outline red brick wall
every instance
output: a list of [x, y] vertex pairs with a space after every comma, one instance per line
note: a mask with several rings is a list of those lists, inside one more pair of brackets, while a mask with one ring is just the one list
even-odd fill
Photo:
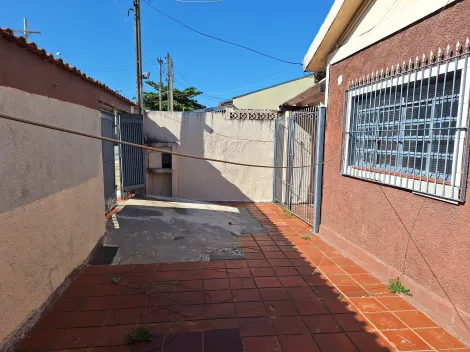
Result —
[[[390, 266], [401, 272], [406, 265], [406, 276], [442, 299], [453, 304], [466, 313], [470, 313], [470, 215], [470, 204], [455, 205], [415, 195], [405, 190], [388, 187], [383, 188], [408, 229], [415, 223], [412, 236], [415, 240], [408, 243], [408, 235], [378, 185], [360, 180], [341, 176], [339, 172], [341, 137], [344, 92], [349, 81], [396, 64], [423, 54], [429, 55], [431, 49], [435, 54], [439, 46], [444, 50], [449, 43], [454, 48], [457, 41], [463, 44], [470, 33], [470, 0], [464, 0], [454, 5], [330, 67], [329, 89], [326, 134], [325, 160], [338, 157], [324, 165], [324, 177], [321, 233], [327, 236], [338, 235], [367, 252], [385, 264], [381, 270], [384, 277], [396, 275], [397, 271], [387, 271]], [[338, 76], [343, 75], [342, 85], [338, 86]], [[418, 217], [418, 211], [422, 204], [422, 210]], [[408, 251], [405, 262], [405, 254], [408, 247]], [[470, 318], [467, 323], [470, 329]], [[470, 199], [469, 191], [466, 198]]]

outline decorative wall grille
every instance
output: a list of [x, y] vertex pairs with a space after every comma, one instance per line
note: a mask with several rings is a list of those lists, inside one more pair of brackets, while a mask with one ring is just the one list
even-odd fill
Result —
[[273, 120], [277, 118], [284, 115], [279, 112], [274, 110], [236, 110], [230, 112], [230, 119], [249, 120]]
[[350, 83], [345, 95], [343, 123], [343, 141], [341, 163], [341, 172], [346, 175], [399, 187], [440, 198], [463, 202], [465, 198], [465, 188], [468, 164], [468, 120], [469, 80], [467, 74], [468, 69], [469, 43], [468, 38], [464, 49], [458, 43], [453, 53], [448, 45], [445, 54], [439, 49], [436, 56], [431, 52], [428, 59], [424, 54], [420, 61], [417, 56], [415, 61], [410, 60], [388, 70], [377, 72]]

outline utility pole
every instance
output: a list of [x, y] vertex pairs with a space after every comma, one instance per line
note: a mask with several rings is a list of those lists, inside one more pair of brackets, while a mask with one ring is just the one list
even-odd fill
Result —
[[173, 83], [172, 64], [172, 60], [169, 53], [167, 53], [168, 76], [168, 93], [167, 91], [168, 99], [168, 111], [174, 111], [173, 106]]
[[139, 113], [143, 113], [143, 98], [142, 75], [142, 57], [141, 34], [141, 28], [140, 5], [140, 0], [133, 0], [134, 8], [135, 30], [135, 46], [136, 68], [136, 94], [137, 104], [139, 107]]
[[161, 111], [163, 110], [162, 105], [162, 96], [163, 92], [162, 77], [162, 70], [163, 60], [160, 58], [157, 59], [157, 60], [159, 64], [159, 111]]
[[27, 18], [24, 18], [24, 25], [23, 30], [12, 30], [13, 32], [18, 33], [22, 33], [27, 43], [29, 40], [29, 35], [32, 34], [41, 34], [41, 32], [37, 31], [32, 31], [28, 30], [28, 23]]

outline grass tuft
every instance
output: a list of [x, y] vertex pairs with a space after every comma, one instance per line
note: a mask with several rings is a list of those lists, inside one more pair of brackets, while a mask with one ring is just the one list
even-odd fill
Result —
[[400, 278], [395, 278], [397, 279], [392, 279], [389, 281], [388, 288], [391, 293], [400, 293], [405, 295], [412, 296], [412, 295], [409, 289], [407, 288], [401, 283]]
[[130, 332], [127, 338], [127, 342], [128, 344], [132, 344], [145, 341], [147, 342], [151, 341], [152, 337], [152, 334], [150, 330], [151, 329], [139, 327], [141, 328], [137, 328]]
[[338, 299], [341, 300], [345, 299], [345, 296], [343, 294], [339, 294]]
[[302, 235], [299, 237], [304, 240], [308, 240], [312, 237], [310, 235], [306, 234]]
[[284, 210], [282, 210], [285, 215], [289, 217], [291, 217], [295, 215], [289, 210], [285, 208], [282, 209]]

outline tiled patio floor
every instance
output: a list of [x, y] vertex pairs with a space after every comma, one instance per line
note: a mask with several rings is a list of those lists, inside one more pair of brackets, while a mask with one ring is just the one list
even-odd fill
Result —
[[[358, 266], [313, 235], [307, 240], [299, 237], [309, 233], [310, 227], [296, 218], [284, 215], [281, 208], [271, 204], [232, 205], [246, 207], [269, 230], [269, 234], [251, 234], [239, 239], [247, 260], [233, 261], [107, 266], [91, 266], [86, 268], [64, 293], [58, 302], [19, 347], [19, 351], [67, 350], [78, 352], [134, 351], [229, 352], [289, 352], [394, 351], [469, 351], [458, 341], [397, 295], [389, 293], [386, 287]], [[138, 326], [148, 327], [154, 333], [151, 341], [126, 346], [126, 336]], [[114, 278], [120, 279], [118, 283], [113, 283]]]

